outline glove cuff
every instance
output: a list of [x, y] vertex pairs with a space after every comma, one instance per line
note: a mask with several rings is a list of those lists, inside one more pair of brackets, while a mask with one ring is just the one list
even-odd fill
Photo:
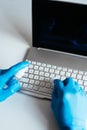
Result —
[[61, 130], [87, 130], [87, 121], [86, 120], [82, 120], [78, 119], [75, 118], [72, 123], [71, 125], [67, 126], [63, 126]]
[[85, 127], [72, 126], [69, 127], [65, 126], [59, 130], [87, 130], [87, 128]]

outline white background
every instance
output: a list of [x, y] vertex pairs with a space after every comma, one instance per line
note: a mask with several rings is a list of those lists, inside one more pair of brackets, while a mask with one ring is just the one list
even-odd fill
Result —
[[[32, 41], [32, 37], [31, 33], [32, 28], [31, 27], [32, 23], [31, 18], [31, 0], [0, 0], [0, 68], [7, 68], [16, 63], [22, 60], [23, 60], [25, 54], [28, 48], [30, 48]], [[5, 101], [0, 103], [0, 130], [58, 130], [58, 128], [55, 120], [52, 113], [51, 108], [51, 102], [49, 101], [37, 99], [29, 96], [18, 93], [15, 94], [15, 95], [9, 98]], [[87, 0], [84, 0], [83, 3], [87, 2]], [[82, 2], [79, 0], [78, 0], [78, 2]], [[73, 1], [77, 2], [75, 0]]]

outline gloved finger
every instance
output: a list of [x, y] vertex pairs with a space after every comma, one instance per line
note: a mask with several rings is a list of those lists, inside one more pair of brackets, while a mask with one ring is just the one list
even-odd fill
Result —
[[0, 71], [0, 75], [4, 74], [7, 70], [8, 69], [1, 69]]
[[[73, 84], [74, 83], [72, 78], [70, 76], [68, 79], [67, 77], [64, 81], [63, 79], [64, 86], [68, 86], [68, 84]], [[70, 88], [70, 85], [69, 86]]]
[[2, 89], [2, 94], [0, 94], [0, 101], [3, 101], [4, 100], [15, 93], [20, 89], [20, 85], [18, 81], [16, 79], [12, 79], [11, 82], [9, 82], [8, 86], [9, 84], [8, 88], [4, 89]]
[[62, 81], [58, 79], [56, 79], [55, 78], [54, 83], [53, 96], [58, 97], [59, 95], [59, 93], [60, 95], [63, 90], [64, 86]]
[[71, 92], [72, 93], [74, 89], [75, 85], [75, 83], [72, 77], [68, 77], [70, 78], [66, 78], [63, 82], [65, 87], [64, 86], [64, 91], [69, 92]]
[[13, 66], [8, 69], [7, 70], [5, 73], [0, 76], [0, 88], [2, 88], [11, 77], [15, 75], [18, 71], [26, 67], [31, 63], [27, 61], [23, 61], [25, 62], [21, 62]]
[[79, 85], [79, 83], [75, 81], [75, 84], [74, 89], [78, 92], [79, 92], [84, 95], [86, 95], [86, 91], [85, 91], [83, 86]]
[[72, 77], [68, 77], [70, 78], [66, 78], [63, 82], [65, 87], [64, 86], [64, 90], [67, 92], [71, 92], [74, 93], [78, 92], [80, 86], [79, 86], [78, 82], [74, 81]]

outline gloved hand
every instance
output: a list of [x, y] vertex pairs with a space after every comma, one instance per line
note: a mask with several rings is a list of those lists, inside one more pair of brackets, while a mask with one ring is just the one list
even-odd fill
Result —
[[29, 62], [27, 61], [23, 62], [21, 62], [13, 66], [8, 69], [4, 70], [0, 70], [0, 102], [4, 100], [13, 94], [20, 89], [20, 85], [15, 77], [15, 74], [20, 70], [28, 66], [29, 64]]
[[56, 79], [54, 81], [54, 89], [52, 95], [52, 104], [51, 104], [54, 115], [57, 121], [60, 128], [60, 130], [87, 130], [87, 96], [85, 92], [80, 85], [71, 78], [68, 78], [63, 81]]

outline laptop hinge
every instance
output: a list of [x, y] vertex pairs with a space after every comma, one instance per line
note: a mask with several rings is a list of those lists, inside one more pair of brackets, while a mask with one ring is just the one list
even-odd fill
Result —
[[85, 56], [74, 54], [65, 52], [53, 50], [51, 49], [41, 48], [39, 47], [36, 49], [41, 50], [52, 52], [58, 53], [62, 54], [67, 55], [78, 57], [85, 58], [87, 59], [87, 57]]

